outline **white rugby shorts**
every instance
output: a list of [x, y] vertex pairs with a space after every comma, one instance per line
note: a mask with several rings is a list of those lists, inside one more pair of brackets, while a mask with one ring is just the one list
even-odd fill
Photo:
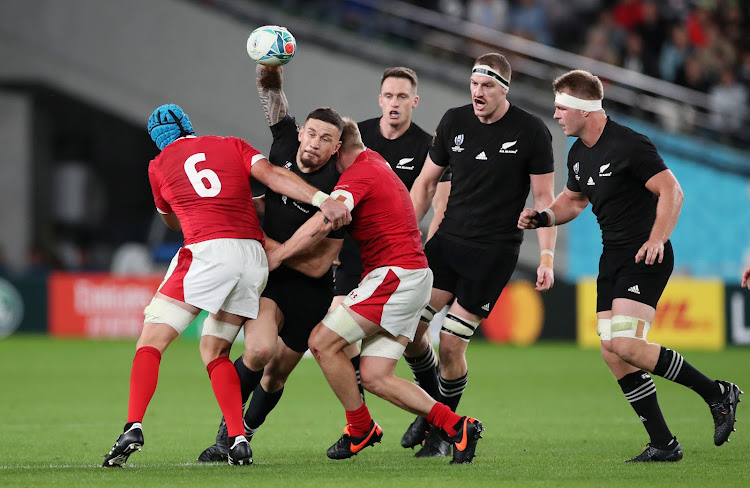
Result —
[[163, 294], [215, 314], [220, 310], [247, 318], [257, 318], [260, 296], [266, 285], [268, 274], [268, 265], [265, 252], [261, 243], [253, 239], [235, 239], [224, 238], [204, 241], [182, 247], [173, 258], [159, 290]]
[[413, 340], [422, 311], [429, 302], [433, 281], [432, 271], [428, 268], [414, 270], [388, 266], [374, 269], [363, 278], [358, 287], [351, 291], [343, 301], [350, 309], [369, 320], [377, 324], [394, 336], [402, 335]]

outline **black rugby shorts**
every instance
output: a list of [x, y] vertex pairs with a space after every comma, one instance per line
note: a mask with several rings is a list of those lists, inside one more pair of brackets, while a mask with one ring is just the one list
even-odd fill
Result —
[[352, 271], [345, 266], [343, 261], [341, 265], [337, 267], [334, 273], [334, 296], [344, 296], [349, 294], [353, 289], [357, 288], [361, 280], [361, 271], [357, 270]]
[[339, 255], [340, 265], [336, 267], [334, 274], [334, 294], [337, 296], [341, 295], [344, 296], [348, 294], [359, 285], [364, 271], [358, 246], [351, 237], [347, 234], [344, 239], [343, 245]]
[[425, 246], [425, 253], [434, 276], [433, 288], [451, 292], [455, 297], [460, 305], [470, 312], [482, 318], [488, 317], [493, 307], [514, 271], [518, 258], [518, 248], [512, 245], [483, 248], [436, 234]]
[[271, 299], [275, 302], [284, 316], [284, 324], [279, 336], [290, 349], [303, 354], [308, 348], [308, 340], [312, 330], [323, 318], [326, 314], [333, 298], [332, 287], [323, 280], [312, 279], [282, 266], [270, 273], [267, 285], [262, 296]]
[[635, 257], [640, 247], [616, 248], [605, 248], [600, 258], [599, 273], [597, 280], [597, 312], [611, 310], [613, 298], [624, 298], [643, 303], [655, 308], [671, 275], [674, 265], [674, 256], [671, 241], [666, 241], [664, 248], [664, 255], [662, 263], [655, 262], [651, 265], [646, 265], [643, 261], [635, 264]]

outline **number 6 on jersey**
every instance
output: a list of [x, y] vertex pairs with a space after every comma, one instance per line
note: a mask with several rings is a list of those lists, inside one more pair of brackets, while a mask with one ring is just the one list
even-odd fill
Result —
[[[186, 174], [197, 194], [202, 197], [214, 197], [219, 194], [221, 187], [221, 183], [216, 173], [208, 168], [198, 171], [195, 169], [197, 164], [206, 160], [205, 153], [198, 153], [191, 156], [185, 161], [184, 168]], [[208, 182], [209, 186], [205, 186], [204, 179]]]

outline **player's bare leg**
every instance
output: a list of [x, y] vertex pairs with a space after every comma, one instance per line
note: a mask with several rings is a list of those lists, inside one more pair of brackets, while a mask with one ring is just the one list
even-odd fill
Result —
[[[365, 396], [364, 389], [361, 382], [360, 363], [361, 358], [359, 345], [356, 343], [345, 346], [345, 353], [352, 363], [357, 377], [358, 388], [363, 402], [365, 401]], [[330, 312], [342, 304], [347, 295], [335, 295], [333, 298], [328, 311]]]

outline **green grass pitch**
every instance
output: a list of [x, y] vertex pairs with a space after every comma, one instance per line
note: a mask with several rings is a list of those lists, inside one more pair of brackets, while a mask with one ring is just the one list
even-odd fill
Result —
[[[739, 421], [730, 443], [718, 448], [712, 444], [713, 426], [708, 408], [694, 392], [660, 378], [655, 378], [662, 407], [670, 427], [683, 446], [685, 458], [676, 464], [640, 465], [623, 464], [623, 460], [637, 454], [649, 439], [596, 351], [583, 351], [570, 344], [544, 344], [526, 348], [498, 346], [478, 341], [469, 345], [470, 383], [458, 410], [481, 419], [486, 428], [474, 465], [450, 466], [447, 459], [416, 459], [398, 443], [412, 416], [370, 395], [369, 409], [385, 431], [384, 440], [349, 460], [333, 461], [326, 458], [325, 449], [340, 437], [345, 415], [314, 360], [305, 358], [290, 379], [282, 401], [253, 439], [254, 466], [201, 465], [194, 461], [201, 450], [213, 442], [220, 415], [195, 341], [176, 341], [163, 357], [158, 389], [144, 420], [145, 445], [142, 452], [131, 455], [127, 469], [101, 469], [102, 457], [120, 433], [127, 409], [128, 381], [135, 342], [54, 340], [39, 335], [0, 339], [0, 486], [127, 486], [131, 487], [234, 486], [355, 486], [359, 487], [588, 486], [662, 487], [667, 486], [750, 486], [750, 426], [750, 401], [739, 404]], [[750, 349], [732, 348], [720, 353], [681, 351], [688, 361], [711, 376], [734, 381], [750, 393]], [[397, 373], [409, 378], [408, 368], [401, 362]]]

